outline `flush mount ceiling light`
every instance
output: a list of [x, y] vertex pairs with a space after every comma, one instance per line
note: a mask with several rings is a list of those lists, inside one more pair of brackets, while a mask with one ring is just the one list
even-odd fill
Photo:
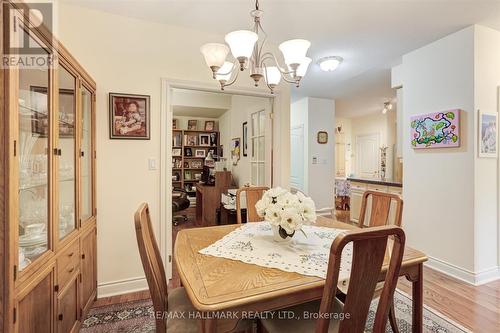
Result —
[[[250, 76], [257, 86], [263, 77], [272, 94], [281, 79], [298, 87], [312, 60], [306, 56], [307, 51], [311, 44], [308, 40], [300, 39], [294, 39], [283, 42], [278, 46], [284, 57], [285, 66], [280, 66], [276, 57], [273, 53], [264, 50], [267, 36], [261, 25], [261, 19], [263, 15], [263, 11], [259, 9], [259, 0], [255, 4], [255, 9], [250, 12], [254, 25], [252, 30], [239, 30], [228, 33], [225, 37], [226, 44], [210, 43], [203, 45], [200, 50], [208, 67], [212, 70], [213, 78], [219, 81], [222, 90], [236, 82], [240, 71], [250, 68]], [[225, 61], [230, 50], [235, 61]]]
[[329, 72], [333, 71], [342, 63], [343, 59], [342, 57], [336, 56], [330, 56], [328, 57], [320, 58], [317, 62], [320, 67], [322, 71]]

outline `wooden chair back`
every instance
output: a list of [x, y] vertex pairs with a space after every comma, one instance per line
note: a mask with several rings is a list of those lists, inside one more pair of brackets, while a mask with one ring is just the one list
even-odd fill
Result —
[[[401, 226], [403, 202], [399, 195], [375, 191], [366, 191], [363, 196], [361, 210], [360, 209], [359, 226], [361, 227], [370, 226], [368, 227], [382, 226], [390, 224], [393, 224], [397, 226]], [[395, 202], [395, 218], [394, 223], [390, 223], [389, 219], [391, 208], [391, 202]], [[367, 226], [365, 223], [366, 214], [368, 203], [371, 197], [371, 209]]]
[[153, 303], [155, 313], [160, 313], [161, 315], [156, 317], [156, 332], [166, 332], [166, 322], [163, 318], [167, 318], [164, 315], [168, 309], [167, 292], [167, 281], [162, 259], [160, 253], [153, 231], [151, 223], [148, 205], [146, 203], [142, 203], [134, 215], [136, 234], [141, 260], [145, 273]]
[[241, 203], [241, 196], [244, 192], [246, 196], [246, 213], [248, 222], [257, 222], [265, 220], [260, 217], [257, 213], [255, 206], [257, 202], [261, 199], [265, 191], [270, 189], [267, 187], [244, 187], [237, 190], [236, 195], [237, 224], [242, 224]]
[[320, 308], [320, 318], [316, 324], [316, 333], [327, 333], [330, 320], [326, 315], [332, 313], [333, 303], [336, 295], [342, 251], [346, 245], [353, 242], [352, 266], [349, 281], [350, 281], [343, 309], [345, 315], [350, 314], [349, 318], [340, 321], [338, 333], [360, 333], [364, 332], [370, 306], [381, 271], [387, 248], [392, 250], [384, 284], [377, 309], [373, 329], [373, 333], [384, 333], [389, 311], [395, 290], [403, 256], [405, 241], [404, 231], [398, 226], [383, 226], [359, 230], [347, 231], [336, 237], [331, 248], [326, 280]]

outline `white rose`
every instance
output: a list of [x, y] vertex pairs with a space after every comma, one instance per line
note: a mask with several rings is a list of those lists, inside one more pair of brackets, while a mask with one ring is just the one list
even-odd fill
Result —
[[283, 206], [284, 207], [291, 207], [295, 206], [299, 204], [299, 200], [298, 200], [297, 196], [294, 195], [288, 192], [283, 194], [277, 198], [277, 203]]
[[309, 222], [315, 222], [317, 217], [316, 216], [316, 209], [313, 201], [310, 198], [306, 198], [309, 200], [304, 201], [300, 206], [301, 214], [306, 221]]
[[276, 205], [269, 205], [265, 211], [265, 219], [274, 225], [279, 225], [280, 221], [281, 221], [282, 209]]
[[273, 199], [276, 198], [276, 199], [280, 196], [288, 192], [284, 189], [280, 187], [275, 187], [277, 188], [273, 188], [267, 191], [266, 192], [267, 195]]
[[271, 203], [271, 199], [269, 197], [265, 196], [263, 196], [262, 199], [257, 202], [255, 206], [257, 213], [260, 217], [264, 217], [265, 211]]
[[299, 212], [297, 208], [291, 207], [284, 209], [281, 215], [281, 222], [280, 224], [282, 228], [286, 230], [288, 234], [290, 234], [297, 230], [299, 230], [302, 226], [302, 219]]

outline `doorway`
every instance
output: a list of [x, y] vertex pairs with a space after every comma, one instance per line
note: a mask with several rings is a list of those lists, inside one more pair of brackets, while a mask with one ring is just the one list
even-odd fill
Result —
[[[247, 183], [272, 187], [273, 163], [273, 134], [274, 130], [273, 111], [276, 101], [276, 95], [235, 90], [229, 90], [225, 92], [199, 85], [164, 81], [164, 100], [162, 113], [161, 192], [161, 212], [160, 239], [161, 252], [165, 255], [165, 265], [168, 278], [172, 278], [172, 250], [176, 231], [183, 228], [204, 226], [210, 220], [208, 225], [217, 225], [216, 208], [221, 207], [220, 192], [213, 196], [219, 202], [210, 204], [210, 219], [206, 218], [206, 203], [201, 197], [203, 184], [199, 183], [202, 179], [205, 166], [212, 162], [208, 161], [210, 152], [210, 159], [215, 159], [210, 165], [217, 185], [217, 173], [230, 173], [230, 188], [238, 188]], [[174, 188], [186, 193], [190, 202], [189, 208], [173, 213]], [[178, 220], [178, 226], [173, 226], [173, 215], [187, 215], [187, 221]], [[203, 206], [203, 213], [196, 212]]]
[[305, 165], [306, 157], [305, 159], [304, 138], [304, 125], [291, 127], [291, 167], [290, 186], [293, 188], [305, 193], [306, 186], [305, 181]]

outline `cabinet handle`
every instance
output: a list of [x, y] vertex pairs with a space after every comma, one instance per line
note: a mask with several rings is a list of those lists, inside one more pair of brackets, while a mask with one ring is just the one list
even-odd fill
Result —
[[85, 254], [82, 254], [81, 257], [83, 259], [85, 259]]
[[63, 314], [59, 314], [58, 316], [58, 320], [61, 321], [63, 320]]
[[81, 151], [80, 154], [81, 157], [84, 157], [84, 151]]
[[72, 273], [74, 271], [74, 267], [73, 267], [67, 271], [70, 273]]
[[74, 254], [74, 252], [72, 252], [67, 255], [70, 257], [72, 257]]

